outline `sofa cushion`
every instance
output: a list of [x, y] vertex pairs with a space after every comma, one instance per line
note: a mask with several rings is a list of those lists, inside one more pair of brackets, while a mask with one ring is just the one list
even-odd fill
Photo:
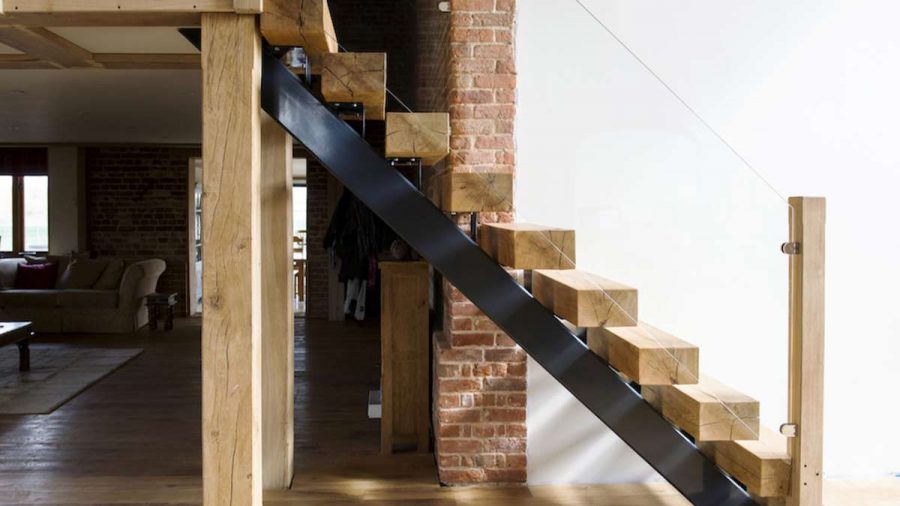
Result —
[[25, 259], [13, 258], [8, 258], [4, 259], [0, 259], [0, 289], [13, 289], [15, 285], [15, 281], [19, 264], [25, 262]]
[[118, 289], [123, 274], [125, 269], [125, 264], [123, 259], [109, 259], [106, 267], [100, 277], [93, 285], [93, 289], [98, 290], [114, 290]]
[[22, 290], [12, 289], [8, 290], [0, 291], [0, 307], [16, 307], [39, 308], [53, 308], [57, 307], [58, 296], [60, 292], [56, 290]]
[[105, 260], [95, 260], [80, 258], [75, 258], [68, 266], [59, 281], [58, 288], [63, 289], [90, 289], [93, 285], [100, 277], [106, 267], [108, 262]]
[[118, 303], [118, 292], [115, 290], [72, 289], [58, 291], [58, 306], [64, 308], [105, 309], [113, 309], [117, 307]]
[[20, 263], [17, 267], [17, 271], [15, 283], [15, 289], [20, 289], [25, 290], [29, 289], [33, 290], [38, 289], [54, 289], [57, 279], [57, 264], [53, 263], [35, 264]]

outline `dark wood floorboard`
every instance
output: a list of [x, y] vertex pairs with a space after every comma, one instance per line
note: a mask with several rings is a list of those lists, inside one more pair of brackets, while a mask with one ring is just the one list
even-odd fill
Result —
[[[61, 346], [144, 347], [144, 353], [48, 416], [0, 416], [0, 505], [201, 505], [201, 415], [200, 320], [178, 320], [174, 332], [96, 337], [62, 336], [41, 340]], [[685, 505], [684, 501], [667, 485], [626, 485], [607, 487], [501, 487], [470, 489], [451, 489], [439, 487], [432, 455], [380, 456], [380, 422], [366, 418], [367, 391], [378, 386], [380, 352], [377, 326], [300, 320], [297, 324], [296, 370], [296, 472], [292, 490], [266, 493], [266, 505], [407, 504], [491, 505], [500, 504], [580, 504], [630, 506]]]

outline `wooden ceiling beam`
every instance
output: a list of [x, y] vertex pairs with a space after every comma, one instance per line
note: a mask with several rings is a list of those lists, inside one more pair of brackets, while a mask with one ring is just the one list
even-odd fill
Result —
[[46, 29], [37, 27], [7, 26], [0, 28], [0, 42], [34, 58], [42, 60], [61, 68], [82, 67], [92, 67], [96, 66], [91, 53], [66, 39]]
[[0, 70], [19, 69], [57, 69], [58, 67], [38, 58], [29, 55], [21, 54], [2, 54], [0, 57]]
[[129, 54], [107, 53], [98, 53], [93, 55], [94, 60], [101, 66], [106, 69], [201, 69], [201, 54]]
[[[97, 65], [90, 68], [118, 70], [181, 70], [200, 69], [200, 54], [136, 54], [98, 53], [92, 55], [92, 59]], [[24, 54], [1, 54], [0, 59], [0, 70], [55, 69], [60, 69], [61, 67], [35, 56]]]
[[105, 26], [126, 27], [191, 27], [200, 25], [200, 13], [192, 12], [164, 12], [146, 13], [124, 12], [81, 12], [77, 13], [67, 12], [32, 13], [7, 12], [6, 15], [0, 15], [0, 26], [61, 27], [101, 27]]
[[191, 12], [195, 13], [212, 12], [235, 12], [235, 3], [245, 4], [248, 0], [0, 0], [0, 14], [29, 13], [102, 13], [131, 12], [154, 13], [178, 13]]

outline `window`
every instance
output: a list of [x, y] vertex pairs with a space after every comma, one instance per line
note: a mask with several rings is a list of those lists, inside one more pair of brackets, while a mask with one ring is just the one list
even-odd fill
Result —
[[0, 150], [0, 251], [6, 255], [48, 251], [49, 245], [48, 180], [46, 164], [47, 160], [46, 150], [27, 148], [6, 148]]
[[29, 252], [47, 252], [49, 246], [48, 223], [48, 176], [18, 176], [0, 175], [0, 252], [18, 254]]
[[23, 191], [23, 205], [24, 251], [33, 251], [46, 252], [49, 248], [48, 223], [48, 176], [24, 176], [22, 185]]
[[0, 251], [5, 252], [9, 252], [13, 251], [14, 216], [13, 210], [14, 208], [13, 199], [14, 176], [0, 176]]

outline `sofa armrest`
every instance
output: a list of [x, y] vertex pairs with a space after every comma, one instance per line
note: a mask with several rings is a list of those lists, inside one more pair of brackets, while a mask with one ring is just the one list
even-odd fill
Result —
[[159, 278], [166, 269], [165, 261], [158, 259], [151, 259], [136, 262], [127, 266], [122, 277], [119, 288], [119, 308], [135, 309], [140, 307], [144, 298], [148, 295], [155, 292]]

